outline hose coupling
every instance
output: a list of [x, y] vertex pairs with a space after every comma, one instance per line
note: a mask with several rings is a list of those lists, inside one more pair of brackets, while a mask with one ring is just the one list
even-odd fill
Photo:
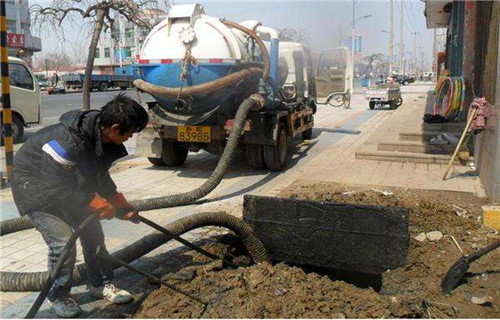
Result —
[[249, 97], [255, 102], [251, 108], [252, 110], [257, 111], [263, 108], [264, 104], [265, 104], [265, 100], [263, 96], [259, 94], [253, 94]]

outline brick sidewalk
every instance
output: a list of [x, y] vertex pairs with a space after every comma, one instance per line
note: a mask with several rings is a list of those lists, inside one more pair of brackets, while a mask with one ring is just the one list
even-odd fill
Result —
[[[393, 186], [430, 189], [467, 191], [482, 194], [482, 190], [477, 178], [472, 176], [462, 176], [440, 182], [444, 168], [440, 165], [421, 165], [362, 160], [355, 160], [354, 151], [383, 126], [387, 120], [403, 115], [400, 111], [414, 103], [424, 103], [416, 97], [423, 94], [412, 94], [409, 100], [398, 111], [378, 110], [367, 110], [368, 103], [359, 96], [354, 96], [351, 110], [321, 106], [315, 120], [314, 138], [309, 141], [295, 141], [296, 149], [286, 172], [278, 173], [251, 170], [242, 154], [237, 155], [230, 170], [220, 185], [201, 203], [183, 207], [158, 210], [142, 213], [145, 217], [163, 225], [189, 214], [206, 211], [225, 211], [237, 216], [241, 215], [242, 198], [244, 194], [275, 195], [297, 180], [309, 180]], [[216, 165], [218, 157], [204, 152], [189, 156], [186, 165], [177, 170], [152, 167], [145, 158], [136, 158], [119, 163], [114, 169], [112, 175], [120, 190], [131, 199], [140, 199], [192, 190], [203, 183]], [[28, 230], [1, 237], [0, 271], [18, 271], [29, 272], [46, 270], [46, 247], [39, 233], [33, 230]], [[149, 227], [142, 225], [132, 225], [128, 222], [113, 220], [103, 222], [108, 250], [114, 251], [152, 232]], [[0, 296], [0, 310], [2, 318], [23, 317], [38, 293], [12, 292], [2, 292]], [[4, 210], [10, 214], [15, 211], [9, 190], [0, 190], [0, 202], [4, 219]], [[179, 246], [172, 242], [144, 257], [150, 258]], [[87, 316], [98, 306], [98, 302], [82, 304]], [[44, 317], [55, 317], [45, 304], [38, 315]], [[83, 294], [85, 287], [79, 286], [73, 290]], [[78, 262], [82, 261], [81, 249], [78, 244]], [[196, 231], [187, 239], [197, 239]], [[457, 172], [468, 169], [460, 168]], [[121, 281], [128, 282], [126, 277]]]

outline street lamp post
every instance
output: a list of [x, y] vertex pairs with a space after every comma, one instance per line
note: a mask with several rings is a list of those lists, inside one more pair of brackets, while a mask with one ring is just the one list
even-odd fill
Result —
[[355, 16], [355, 5], [357, 1], [358, 0], [352, 0], [352, 11], [351, 32], [351, 54], [352, 70], [351, 87], [350, 89], [352, 94], [353, 90], [353, 86], [355, 69], [355, 59], [354, 61], [355, 54], [354, 56], [355, 48], [355, 41], [354, 37], [355, 33], [355, 24], [357, 21], [373, 16], [371, 15], [366, 15], [362, 17], [356, 19]]

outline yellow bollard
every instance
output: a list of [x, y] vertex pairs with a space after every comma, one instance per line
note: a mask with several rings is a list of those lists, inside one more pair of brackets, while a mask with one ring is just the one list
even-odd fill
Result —
[[12, 172], [13, 162], [13, 149], [12, 126], [11, 99], [10, 101], [10, 83], [8, 65], [7, 36], [7, 25], [5, 0], [0, 0], [0, 68], [2, 80], [2, 128], [4, 140], [6, 160], [7, 180], [10, 181]]

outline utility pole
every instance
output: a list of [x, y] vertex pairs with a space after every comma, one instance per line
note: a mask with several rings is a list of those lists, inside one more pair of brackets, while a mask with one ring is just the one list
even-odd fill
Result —
[[355, 22], [355, 8], [356, 0], [352, 0], [352, 15], [351, 34], [351, 59], [352, 65], [351, 84], [350, 91], [352, 95], [353, 93], [353, 86], [355, 70], [355, 59], [354, 61], [355, 53], [354, 55], [355, 47], [354, 32], [355, 32], [354, 28]]
[[392, 75], [393, 73], [394, 53], [393, 37], [394, 33], [393, 22], [393, 0], [390, 0], [390, 33], [389, 52], [390, 56], [389, 63], [389, 74]]
[[433, 30], [433, 46], [431, 62], [431, 71], [433, 71], [435, 75], [436, 73], [437, 75], [437, 32], [435, 28]]
[[[400, 74], [404, 74], [404, 61], [403, 63], [404, 55], [403, 33], [403, 0], [400, 0], [400, 34], [399, 45], [400, 43], [399, 50], [399, 72]], [[436, 30], [435, 28], [434, 31]]]
[[421, 49], [421, 73], [425, 72], [426, 68], [424, 64], [425, 60], [425, 54], [422, 46]]
[[413, 62], [412, 64], [413, 69], [413, 73], [417, 73], [416, 69], [417, 65], [416, 63], [417, 59], [417, 40], [416, 35], [417, 37], [418, 32], [414, 32], [410, 34], [413, 34], [414, 38], [413, 55], [413, 59], [412, 57]]

